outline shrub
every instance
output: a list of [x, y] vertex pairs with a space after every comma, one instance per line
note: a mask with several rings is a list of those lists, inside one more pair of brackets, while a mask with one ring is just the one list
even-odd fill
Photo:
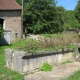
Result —
[[3, 36], [3, 29], [1, 23], [0, 25], [0, 38], [4, 37]]
[[41, 71], [46, 71], [44, 72], [48, 71], [51, 71], [52, 70], [52, 66], [47, 62], [43, 63], [43, 64], [40, 68]]
[[72, 44], [77, 43], [79, 42], [79, 38], [77, 34], [54, 34], [56, 35], [52, 35], [49, 37], [39, 37], [39, 40], [36, 40], [28, 38], [25, 40], [21, 40], [14, 43], [16, 44], [15, 47], [16, 49], [26, 51], [30, 53], [35, 53], [36, 51], [45, 50], [49, 50], [47, 51], [53, 50], [57, 50], [66, 48], [69, 49], [67, 48], [71, 49], [69, 48], [75, 49], [75, 46]]
[[[26, 40], [22, 40], [17, 42], [18, 45], [15, 45], [15, 47], [16, 49], [25, 51], [34, 53], [38, 48], [38, 41], [31, 39], [27, 38]], [[14, 43], [16, 43], [15, 41]], [[20, 47], [20, 45], [21, 45], [21, 46]]]

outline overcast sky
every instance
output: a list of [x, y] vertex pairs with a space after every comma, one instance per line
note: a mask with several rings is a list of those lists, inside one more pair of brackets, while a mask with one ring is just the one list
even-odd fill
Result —
[[74, 10], [78, 0], [55, 0], [58, 2], [57, 5], [58, 6], [63, 6], [65, 9], [70, 10]]

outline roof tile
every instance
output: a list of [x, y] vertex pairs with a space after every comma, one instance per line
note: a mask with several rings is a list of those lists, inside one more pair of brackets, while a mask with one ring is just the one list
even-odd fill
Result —
[[0, 10], [21, 10], [22, 9], [20, 5], [14, 0], [0, 0]]

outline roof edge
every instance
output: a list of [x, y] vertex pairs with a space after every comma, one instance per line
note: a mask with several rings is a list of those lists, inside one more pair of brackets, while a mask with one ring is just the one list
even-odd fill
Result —
[[0, 9], [1, 10], [6, 10], [4, 11], [9, 10], [23, 10], [21, 9]]

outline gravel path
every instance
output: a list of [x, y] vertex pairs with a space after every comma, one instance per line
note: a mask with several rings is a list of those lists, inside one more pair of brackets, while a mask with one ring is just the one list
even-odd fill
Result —
[[69, 77], [72, 73], [80, 69], [80, 62], [71, 62], [73, 63], [69, 63], [64, 65], [60, 65], [56, 67], [53, 67], [53, 70], [50, 72], [42, 72], [42, 71], [34, 73], [35, 74], [30, 74], [24, 77], [24, 80], [60, 80], [61, 78], [65, 78]]

